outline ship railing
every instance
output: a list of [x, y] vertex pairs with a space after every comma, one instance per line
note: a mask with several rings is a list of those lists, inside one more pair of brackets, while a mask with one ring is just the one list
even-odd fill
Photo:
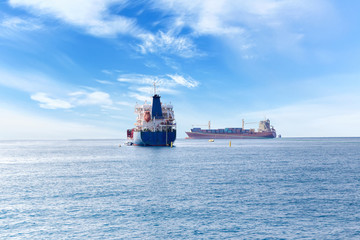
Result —
[[159, 126], [173, 126], [177, 124], [175, 123], [171, 123], [167, 124], [159, 124]]

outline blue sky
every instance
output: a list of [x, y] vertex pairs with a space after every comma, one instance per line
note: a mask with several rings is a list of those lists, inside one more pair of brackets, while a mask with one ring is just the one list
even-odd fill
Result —
[[[360, 27], [360, 1], [310, 0], [207, 0], [154, 0], [150, 1], [106, 0], [10, 0], [0, 2], [0, 139], [58, 139], [81, 138], [126, 138], [126, 128], [132, 128], [135, 121], [134, 105], [150, 98], [152, 91], [152, 81], [157, 82], [162, 101], [173, 104], [180, 138], [195, 124], [206, 124], [210, 119], [214, 128], [239, 127], [243, 118], [248, 122], [256, 122], [268, 117], [280, 135], [292, 137], [360, 136]], [[256, 124], [250, 124], [246, 127], [257, 128]]]

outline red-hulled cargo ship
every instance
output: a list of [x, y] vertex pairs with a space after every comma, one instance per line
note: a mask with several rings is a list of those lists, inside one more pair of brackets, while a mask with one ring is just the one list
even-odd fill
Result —
[[270, 120], [259, 121], [259, 127], [257, 132], [255, 129], [244, 129], [244, 119], [243, 121], [242, 128], [235, 128], [213, 129], [210, 128], [210, 121], [209, 124], [209, 129], [192, 128], [190, 132], [186, 132], [189, 139], [242, 139], [265, 138], [276, 138], [276, 130], [270, 124]]

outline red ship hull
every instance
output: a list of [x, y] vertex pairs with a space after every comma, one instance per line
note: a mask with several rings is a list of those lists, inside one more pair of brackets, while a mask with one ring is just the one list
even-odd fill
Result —
[[186, 132], [187, 136], [188, 134], [188, 139], [247, 139], [266, 138], [276, 138], [276, 133], [277, 132], [274, 131], [270, 132], [263, 132], [243, 133], [214, 133], [194, 132]]

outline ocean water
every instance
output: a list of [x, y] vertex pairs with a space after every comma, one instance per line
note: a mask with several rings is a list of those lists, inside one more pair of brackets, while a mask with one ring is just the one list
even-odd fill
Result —
[[225, 140], [217, 140], [213, 143], [203, 140], [191, 140], [177, 139], [174, 148], [119, 146], [125, 140], [53, 141], [0, 141], [0, 239], [360, 239], [360, 138], [283, 138], [262, 140], [232, 140], [232, 146]]

